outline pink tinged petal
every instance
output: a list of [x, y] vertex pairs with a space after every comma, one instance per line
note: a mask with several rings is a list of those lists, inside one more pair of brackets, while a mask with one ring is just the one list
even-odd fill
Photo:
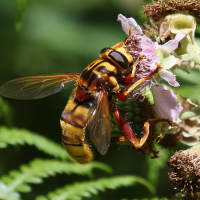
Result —
[[180, 104], [172, 90], [165, 90], [163, 86], [161, 85], [156, 84], [152, 84], [151, 90], [153, 95], [155, 109], [158, 115], [162, 118], [166, 118], [171, 120], [174, 122], [176, 122], [179, 117], [180, 114], [183, 109], [183, 108]]
[[185, 38], [185, 34], [181, 33], [178, 33], [175, 37], [174, 39], [170, 40], [164, 44], [163, 45], [159, 45], [159, 48], [167, 52], [168, 53], [172, 52], [173, 50], [177, 49], [179, 43], [181, 39], [183, 39], [184, 36]]
[[141, 41], [141, 46], [143, 54], [147, 55], [145, 56], [149, 56], [153, 57], [156, 56], [156, 47], [153, 41], [149, 40], [151, 39], [145, 36], [143, 36]]
[[176, 76], [171, 72], [167, 70], [163, 69], [162, 68], [159, 72], [159, 74], [164, 80], [168, 82], [168, 84], [169, 84], [174, 87], [179, 87], [180, 85], [176, 80]]
[[129, 34], [129, 29], [132, 25], [134, 28], [132, 31], [133, 34], [137, 34], [142, 35], [143, 33], [141, 28], [137, 23], [135, 20], [136, 19], [131, 18], [127, 18], [121, 14], [119, 14], [118, 17], [118, 21], [120, 21], [123, 29], [128, 36]]

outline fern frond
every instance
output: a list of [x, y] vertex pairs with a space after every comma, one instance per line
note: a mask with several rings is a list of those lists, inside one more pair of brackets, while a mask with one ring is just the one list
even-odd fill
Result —
[[[165, 197], [161, 198], [157, 197], [153, 197], [155, 198], [147, 198], [149, 199], [145, 198], [141, 198], [140, 200], [167, 200], [169, 199]], [[131, 199], [123, 199], [125, 198], [121, 199], [122, 200], [139, 200], [138, 198], [136, 199], [137, 198]]]
[[117, 188], [131, 186], [137, 183], [139, 183], [145, 186], [151, 193], [155, 194], [155, 188], [149, 182], [144, 179], [140, 177], [134, 176], [117, 176], [119, 177], [103, 178], [98, 180], [71, 184], [73, 185], [68, 185], [60, 189], [58, 189], [54, 192], [50, 192], [46, 197], [44, 196], [39, 196], [35, 199], [38, 200], [81, 200], [83, 196], [84, 197], [90, 197], [93, 195], [97, 195], [101, 190], [102, 192], [106, 190], [107, 189], [115, 189]]
[[8, 144], [13, 145], [24, 145], [26, 144], [35, 146], [38, 149], [49, 155], [65, 160], [67, 159], [72, 160], [72, 159], [61, 145], [58, 144], [38, 134], [31, 132], [27, 130], [23, 129], [12, 128], [12, 129], [5, 127], [1, 126], [3, 127], [0, 127], [0, 148], [4, 148], [7, 147]]
[[96, 168], [97, 169], [103, 170], [109, 173], [112, 171], [110, 167], [102, 163], [94, 162], [85, 165], [81, 165], [77, 163], [69, 163], [65, 161], [51, 160], [45, 160], [37, 159], [32, 161], [29, 165], [23, 165], [21, 166], [19, 171], [15, 170], [10, 171], [8, 175], [2, 177], [2, 181], [7, 185], [7, 190], [11, 192], [15, 191], [24, 192], [30, 192], [31, 188], [30, 183], [38, 184], [42, 183], [44, 177], [45, 178], [51, 176], [55, 176], [57, 172], [58, 173], [61, 173], [70, 174], [74, 173], [78, 175], [87, 175], [91, 176], [93, 175], [92, 170]]
[[17, 192], [13, 192], [9, 191], [9, 189], [7, 185], [1, 181], [0, 182], [0, 199], [5, 200], [19, 200], [20, 198], [20, 194]]

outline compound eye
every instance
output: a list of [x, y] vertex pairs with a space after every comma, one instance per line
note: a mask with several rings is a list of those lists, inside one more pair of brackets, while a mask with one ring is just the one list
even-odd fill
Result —
[[104, 54], [109, 52], [113, 49], [111, 48], [106, 47], [108, 48], [103, 48], [100, 53], [100, 54]]
[[113, 50], [107, 55], [113, 60], [113, 61], [123, 68], [126, 69], [129, 67], [129, 63], [127, 58], [121, 53], [117, 51]]

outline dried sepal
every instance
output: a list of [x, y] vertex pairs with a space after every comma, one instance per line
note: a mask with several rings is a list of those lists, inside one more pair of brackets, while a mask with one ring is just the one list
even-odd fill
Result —
[[199, 0], [171, 0], [167, 1], [161, 0], [159, 0], [155, 3], [149, 4], [144, 7], [144, 13], [148, 18], [153, 20], [156, 22], [168, 15], [176, 14], [179, 13], [183, 13], [186, 15], [191, 15], [198, 19], [199, 17], [200, 19], [200, 4]]
[[190, 15], [180, 14], [171, 14], [173, 15], [168, 15], [165, 17], [158, 20], [159, 34], [157, 38], [157, 41], [160, 42], [165, 42], [165, 41], [169, 36], [172, 40], [178, 33], [182, 33], [186, 35], [190, 35], [190, 40], [191, 38], [192, 43], [194, 43], [194, 36], [196, 28], [196, 18]]
[[157, 39], [158, 42], [164, 42], [169, 39], [167, 38], [173, 39], [177, 33], [182, 33], [186, 35], [189, 35], [192, 42], [194, 45], [194, 35], [196, 28], [196, 18], [198, 19], [200, 16], [200, 2], [197, 0], [191, 1], [193, 0], [177, 0], [179, 1], [174, 0], [168, 1], [160, 0], [157, 2], [152, 4], [148, 4], [144, 9], [144, 12], [151, 21], [153, 20], [157, 25], [159, 30], [159, 33]]

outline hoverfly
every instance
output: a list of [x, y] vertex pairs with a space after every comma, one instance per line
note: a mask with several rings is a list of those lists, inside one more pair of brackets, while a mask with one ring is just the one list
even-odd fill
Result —
[[[86, 141], [85, 136], [85, 131], [87, 127], [90, 133], [90, 139], [97, 149], [102, 155], [106, 154], [110, 143], [111, 135], [111, 130], [109, 106], [110, 98], [113, 94], [117, 94], [120, 99], [125, 99], [130, 92], [139, 85], [157, 73], [160, 68], [160, 64], [155, 71], [130, 86], [128, 90], [120, 93], [120, 84], [129, 85], [134, 77], [136, 68], [140, 61], [138, 60], [134, 62], [132, 56], [128, 53], [126, 43], [131, 32], [124, 42], [119, 43], [110, 48], [105, 48], [100, 52], [100, 57], [86, 67], [81, 74], [75, 73], [52, 74], [26, 77], [12, 80], [4, 84], [0, 89], [0, 95], [11, 98], [27, 100], [28, 99], [39, 99], [56, 93], [67, 87], [69, 83], [74, 81], [76, 82], [74, 91], [61, 115], [61, 119], [60, 122], [62, 130], [62, 143], [68, 152], [77, 162], [82, 164], [88, 162], [93, 158], [93, 154]], [[149, 131], [149, 127], [148, 122], [144, 124], [145, 131], [144, 136], [140, 139], [137, 138], [131, 129], [123, 116], [119, 110], [116, 108], [112, 111], [117, 124], [125, 136], [119, 140], [130, 140], [135, 147], [138, 148], [142, 147], [148, 137]]]

